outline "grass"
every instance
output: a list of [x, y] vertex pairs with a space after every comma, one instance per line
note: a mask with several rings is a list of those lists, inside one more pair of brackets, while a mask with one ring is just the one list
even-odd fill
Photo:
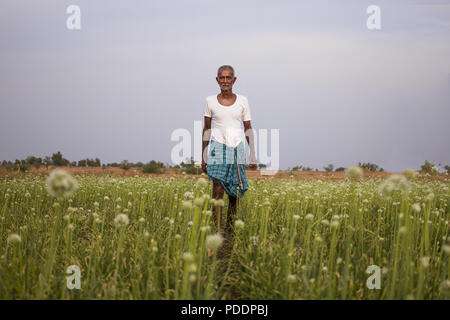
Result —
[[[394, 191], [388, 198], [377, 192], [382, 180], [376, 179], [357, 182], [348, 180], [329, 180], [287, 181], [270, 179], [249, 181], [250, 189], [239, 203], [236, 218], [244, 222], [243, 228], [235, 228], [233, 241], [228, 240], [215, 252], [205, 246], [206, 236], [216, 232], [210, 200], [211, 183], [197, 183], [197, 178], [126, 177], [118, 178], [77, 175], [79, 187], [72, 199], [56, 199], [47, 193], [44, 178], [30, 174], [20, 178], [0, 180], [0, 298], [5, 299], [329, 299], [450, 299], [449, 228], [449, 179], [437, 181], [421, 178], [409, 180], [409, 191]], [[67, 290], [67, 267], [77, 265], [81, 272], [81, 290]], [[369, 275], [366, 271], [370, 265], [380, 266], [382, 288], [370, 290], [366, 284]], [[127, 214], [130, 223], [118, 226], [113, 222], [118, 214]], [[21, 242], [8, 242], [7, 237], [14, 233], [20, 236]], [[224, 223], [226, 217], [226, 205], [221, 216]]]

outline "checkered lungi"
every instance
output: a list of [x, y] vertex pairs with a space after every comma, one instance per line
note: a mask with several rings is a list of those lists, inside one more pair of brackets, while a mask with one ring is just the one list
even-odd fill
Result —
[[208, 179], [211, 180], [215, 179], [220, 180], [223, 187], [229, 196], [238, 197], [243, 197], [244, 193], [248, 190], [248, 186], [245, 171], [245, 156], [244, 145], [242, 141], [235, 147], [231, 147], [214, 140], [211, 140], [207, 163], [207, 167]]

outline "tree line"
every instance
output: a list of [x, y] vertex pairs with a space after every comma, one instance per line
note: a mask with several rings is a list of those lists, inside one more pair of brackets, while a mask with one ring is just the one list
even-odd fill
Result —
[[[193, 158], [187, 158], [178, 165], [171, 166], [158, 161], [152, 160], [145, 164], [142, 162], [133, 163], [125, 160], [119, 163], [115, 162], [106, 164], [102, 164], [100, 158], [88, 158], [77, 161], [70, 161], [63, 157], [62, 153], [59, 151], [49, 156], [42, 157], [29, 156], [25, 159], [21, 160], [17, 159], [13, 162], [4, 160], [1, 162], [0, 166], [9, 170], [16, 170], [24, 172], [33, 167], [37, 169], [44, 165], [47, 169], [51, 166], [92, 167], [118, 167], [124, 170], [132, 168], [141, 168], [144, 173], [162, 173], [164, 168], [176, 168], [180, 169], [187, 174], [200, 174], [202, 171], [199, 163], [195, 163]], [[450, 165], [443, 166], [440, 164], [436, 165], [426, 160], [420, 168], [420, 172], [432, 174], [434, 168], [440, 167], [450, 175]], [[369, 172], [383, 172], [384, 169], [375, 164], [369, 162], [365, 163], [358, 162], [358, 166]], [[301, 165], [297, 165], [292, 168], [288, 168], [288, 171], [320, 171], [310, 167]], [[325, 172], [336, 172], [345, 171], [346, 167], [340, 167], [334, 168], [334, 164], [329, 164], [323, 168]], [[263, 169], [267, 167], [265, 164], [258, 164], [258, 169]], [[245, 165], [246, 170], [250, 170], [249, 166]]]
[[[440, 167], [450, 175], [450, 166], [448, 165], [443, 166], [440, 164], [436, 165], [432, 163], [427, 160], [422, 164], [419, 171], [426, 173], [433, 174], [433, 167], [436, 168]], [[375, 164], [369, 162], [365, 163], [358, 162], [358, 166], [362, 168], [365, 172], [384, 172], [384, 169]], [[329, 164], [323, 168], [325, 172], [341, 172], [346, 170], [347, 168], [343, 167], [339, 167], [335, 168], [333, 164]], [[292, 169], [288, 168], [288, 171], [319, 171], [319, 169], [313, 169], [313, 168], [301, 165], [292, 167]]]

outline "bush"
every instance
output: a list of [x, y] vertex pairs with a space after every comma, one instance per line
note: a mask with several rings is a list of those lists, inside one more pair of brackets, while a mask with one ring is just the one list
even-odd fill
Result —
[[120, 164], [120, 168], [124, 170], [128, 170], [132, 167], [131, 166], [127, 160], [125, 160]]
[[158, 174], [163, 173], [162, 167], [163, 169], [163, 164], [159, 162], [153, 160], [148, 163], [142, 166], [142, 172], [145, 173], [156, 173]]
[[447, 172], [447, 174], [450, 174], [450, 166], [448, 165], [447, 164], [444, 168]]
[[186, 172], [186, 174], [196, 174], [200, 175], [203, 172], [201, 166], [199, 169], [197, 166], [197, 168], [194, 166], [190, 166], [192, 167], [189, 167], [182, 171]]
[[16, 170], [20, 170], [21, 172], [25, 172], [29, 170], [30, 166], [25, 160], [20, 160], [22, 161], [16, 160], [15, 164], [14, 165]]
[[434, 164], [431, 163], [426, 160], [425, 159], [425, 163], [421, 166], [421, 170], [423, 173], [427, 173], [432, 174], [432, 169], [434, 165]]
[[385, 170], [377, 165], [369, 162], [367, 163], [363, 163], [359, 162], [358, 165], [360, 167], [365, 171], [374, 172], [378, 172], [376, 171], [382, 172]]

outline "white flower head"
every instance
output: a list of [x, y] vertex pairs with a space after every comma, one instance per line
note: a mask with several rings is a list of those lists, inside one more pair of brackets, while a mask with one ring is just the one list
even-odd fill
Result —
[[450, 255], [450, 245], [447, 245], [447, 244], [443, 246], [443, 250], [445, 254]]
[[297, 276], [292, 274], [288, 274], [290, 275], [287, 275], [287, 282], [290, 283], [295, 283], [297, 280]]
[[409, 168], [405, 169], [402, 173], [408, 180], [411, 180], [416, 178], [418, 173], [417, 172], [417, 171], [411, 168]]
[[351, 179], [354, 180], [358, 180], [362, 177], [364, 173], [362, 168], [358, 166], [354, 166], [345, 170], [346, 176]]
[[183, 196], [185, 197], [183, 198], [190, 200], [188, 199], [192, 199], [194, 198], [194, 194], [192, 192], [188, 191], [186, 191]]
[[202, 197], [197, 197], [199, 198], [195, 198], [194, 201], [194, 205], [198, 207], [199, 207], [203, 206], [204, 200], [204, 198]]
[[225, 203], [223, 199], [219, 199], [215, 201], [215, 205], [221, 207], [222, 207], [226, 204]]
[[421, 210], [421, 206], [418, 204], [416, 203], [412, 205], [411, 208], [413, 212], [419, 213]]
[[188, 265], [188, 272], [195, 272], [197, 271], [197, 267], [195, 263], [192, 263]]
[[129, 224], [129, 219], [127, 215], [125, 214], [120, 214], [116, 216], [114, 220], [114, 223], [117, 228], [119, 228], [123, 226], [125, 226]]
[[222, 245], [223, 241], [223, 236], [218, 233], [210, 235], [209, 234], [206, 238], [206, 247], [211, 250], [214, 251], [215, 251]]
[[14, 244], [19, 243], [21, 242], [21, 238], [17, 233], [13, 233], [9, 235], [7, 239], [7, 243], [10, 244]]
[[188, 210], [192, 209], [192, 201], [188, 200], [184, 201], [182, 201], [182, 207], [184, 210]]
[[241, 220], [240, 219], [235, 221], [235, 225], [236, 229], [243, 229], [245, 225], [245, 223]]
[[204, 178], [199, 178], [196, 183], [197, 187], [201, 188], [202, 187], [206, 187], [208, 185], [208, 181]]
[[46, 185], [48, 193], [53, 196], [59, 198], [69, 198], [75, 193], [78, 188], [78, 183], [69, 173], [64, 170], [60, 169], [54, 169], [49, 175], [46, 181]]
[[201, 232], [209, 232], [211, 228], [209, 227], [211, 226], [202, 226], [200, 229]]
[[443, 281], [440, 286], [440, 289], [444, 290], [446, 289], [450, 289], [450, 280], [447, 279]]
[[194, 257], [192, 253], [188, 252], [184, 252], [186, 253], [183, 253], [183, 259], [184, 261], [189, 263], [194, 261]]
[[408, 191], [409, 189], [409, 184], [405, 176], [396, 174], [393, 174], [382, 183], [381, 183], [379, 187], [379, 191], [383, 196], [388, 197], [395, 191]]
[[421, 258], [420, 261], [423, 268], [427, 268], [429, 266], [430, 262], [430, 258], [426, 256], [425, 256]]

